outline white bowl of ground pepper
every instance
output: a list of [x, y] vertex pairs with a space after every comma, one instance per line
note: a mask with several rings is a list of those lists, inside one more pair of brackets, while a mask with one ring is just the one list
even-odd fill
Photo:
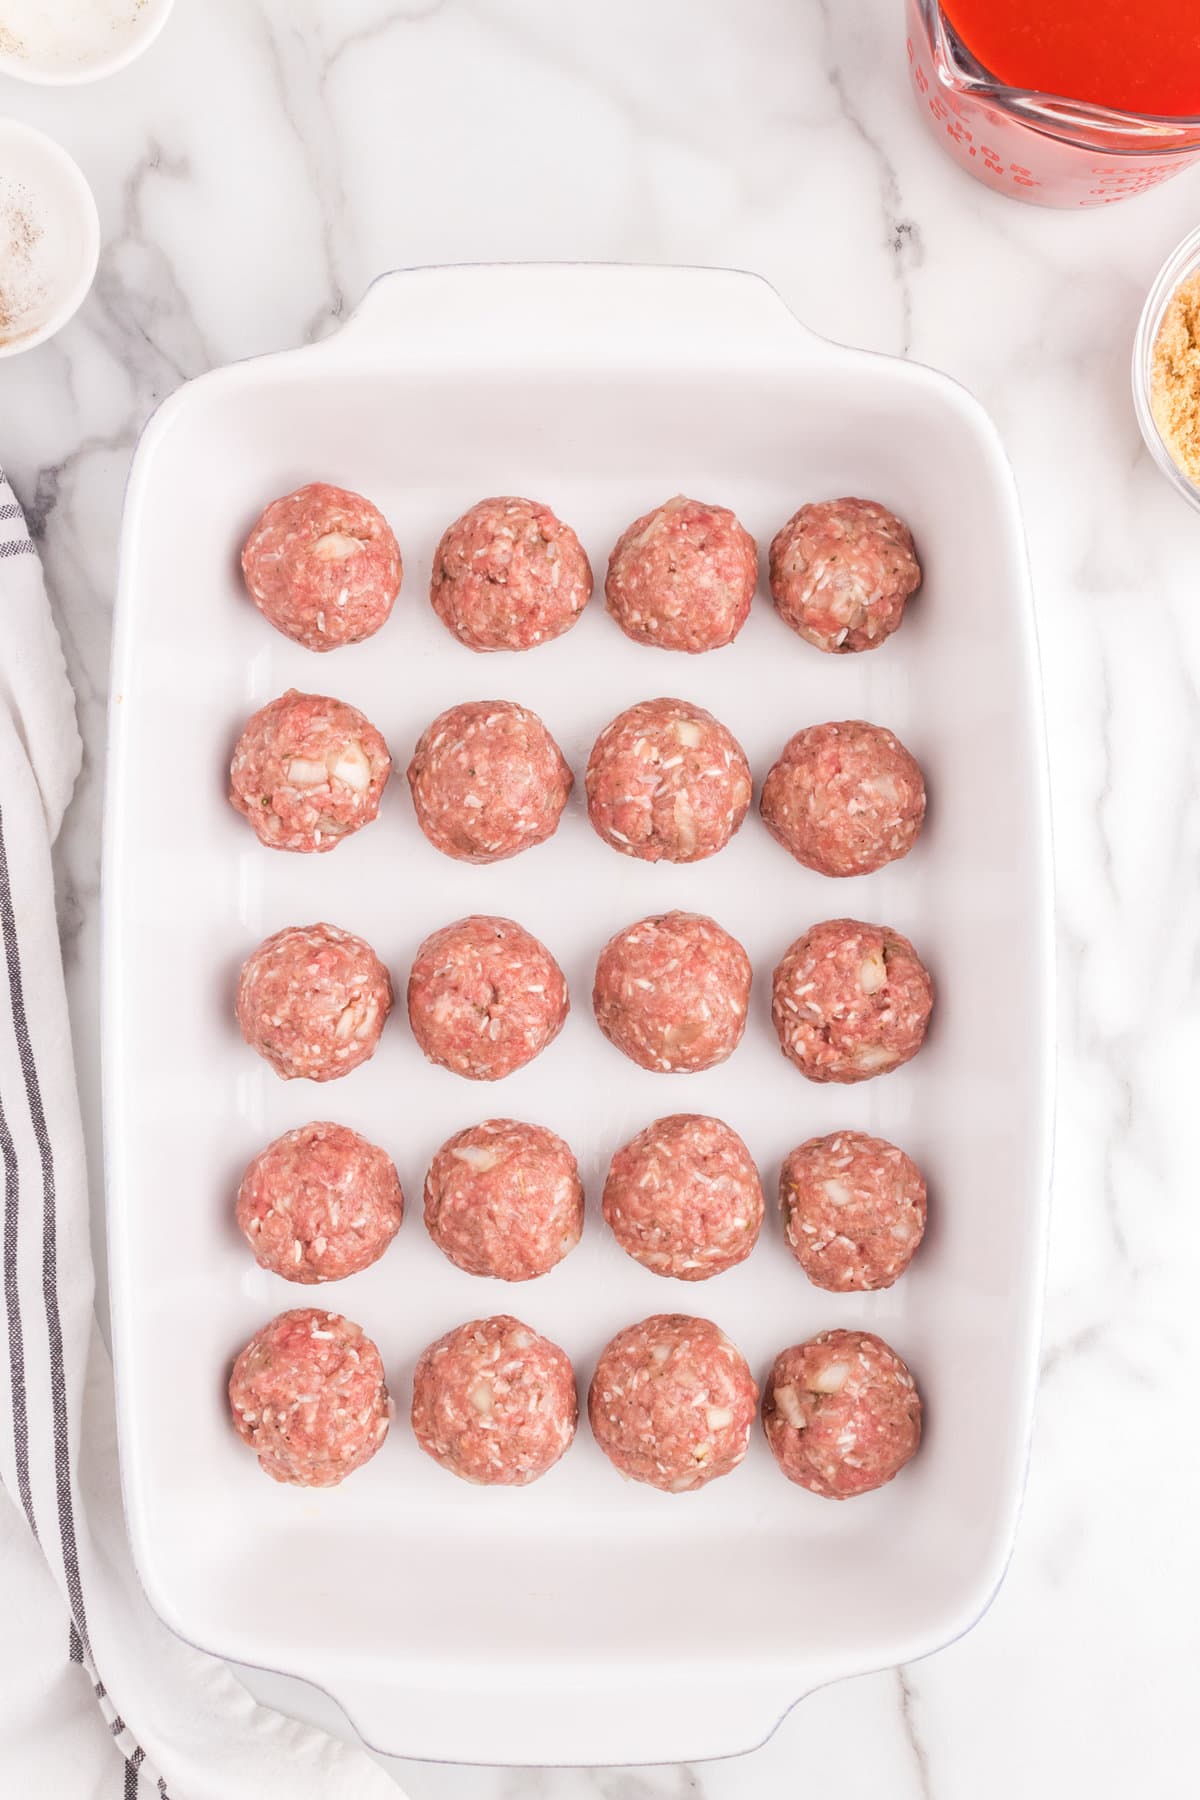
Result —
[[1135, 338], [1132, 375], [1135, 409], [1144, 440], [1160, 469], [1184, 498], [1200, 511], [1200, 232], [1199, 228], [1188, 235], [1165, 262], [1148, 295]]
[[147, 50], [165, 24], [175, 0], [0, 0], [0, 73], [42, 85], [73, 85], [93, 81], [116, 72]]
[[74, 315], [90, 289], [98, 264], [100, 232], [96, 206], [89, 184], [70, 156], [47, 135], [12, 120], [0, 120], [0, 358], [21, 353], [51, 338]]

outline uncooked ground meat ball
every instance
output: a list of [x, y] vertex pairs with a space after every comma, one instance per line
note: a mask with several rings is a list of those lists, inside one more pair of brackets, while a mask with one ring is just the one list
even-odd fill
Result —
[[425, 1223], [435, 1243], [454, 1264], [471, 1274], [519, 1282], [545, 1274], [577, 1244], [584, 1225], [584, 1192], [575, 1158], [567, 1143], [546, 1128], [509, 1119], [491, 1119], [453, 1135], [436, 1153], [425, 1181]]
[[696, 1281], [709, 1278], [745, 1260], [757, 1240], [764, 1212], [763, 1194], [756, 1167], [742, 1138], [718, 1118], [678, 1113], [654, 1121], [614, 1155], [603, 1193], [603, 1215], [624, 1251], [658, 1275]]
[[663, 648], [698, 654], [731, 643], [746, 621], [757, 582], [757, 553], [754, 541], [728, 509], [677, 496], [634, 521], [620, 537], [610, 557], [605, 590], [607, 608], [629, 638]]
[[667, 1072], [697, 1072], [724, 1061], [738, 1045], [745, 1029], [752, 974], [749, 958], [740, 944], [709, 917], [678, 911], [645, 919], [614, 936], [604, 948], [598, 961], [593, 994], [594, 1013], [602, 1031], [616, 1047], [642, 1068]]
[[783, 1052], [811, 1081], [853, 1083], [898, 1068], [917, 1053], [925, 1038], [933, 1001], [932, 981], [909, 940], [888, 928], [840, 918], [819, 923], [792, 944], [773, 974], [772, 1016]]
[[255, 1451], [262, 1469], [276, 1481], [307, 1487], [332, 1487], [373, 1457], [388, 1432], [392, 1411], [379, 1351], [360, 1326], [336, 1314], [306, 1307], [280, 1314], [255, 1335], [236, 1358], [228, 1389], [233, 1422], [240, 1436]]
[[361, 495], [323, 483], [314, 483], [269, 504], [253, 528], [242, 551], [242, 567], [248, 591], [262, 613], [278, 630], [311, 650], [326, 651], [370, 637], [386, 622], [401, 584], [402, 564], [397, 541], [379, 510]]
[[413, 1032], [426, 1059], [471, 1080], [498, 1080], [531, 1061], [559, 1034], [570, 1007], [562, 969], [544, 945], [511, 919], [475, 914], [432, 933], [420, 946], [408, 984], [408, 1011]]
[[245, 960], [239, 980], [235, 1010], [245, 1039], [284, 1079], [305, 1078], [321, 1082], [344, 1076], [373, 1055], [394, 998], [387, 970], [366, 941], [326, 923], [307, 927], [288, 927], [268, 938]]
[[407, 773], [418, 821], [428, 840], [444, 854], [469, 863], [489, 863], [508, 858], [549, 838], [555, 831], [573, 783], [573, 776], [555, 740], [534, 712], [507, 700], [464, 703], [442, 713], [420, 737]]
[[597, 738], [585, 772], [589, 817], [598, 835], [620, 852], [649, 861], [694, 862], [714, 854], [728, 843], [746, 816], [752, 793], [752, 777], [744, 751], [729, 730], [704, 709], [676, 699], [662, 698], [637, 704], [616, 717]]
[[825, 652], [852, 652], [874, 649], [901, 625], [906, 601], [919, 587], [922, 576], [911, 533], [903, 522], [879, 503], [853, 498], [804, 505], [778, 533], [770, 546], [770, 586], [775, 605], [782, 618], [803, 638]]
[[368, 1267], [382, 1255], [402, 1223], [404, 1201], [400, 1181], [389, 1155], [348, 1128], [330, 1122], [314, 1122], [283, 1134], [255, 1157], [242, 1176], [235, 1216], [260, 1265], [290, 1281], [313, 1283], [340, 1279]]
[[431, 603], [442, 622], [465, 645], [475, 651], [525, 650], [562, 635], [575, 623], [591, 595], [593, 582], [589, 562], [576, 534], [545, 506], [523, 498], [500, 497], [480, 501], [445, 531], [435, 555], [431, 585]]
[[464, 1480], [481, 1485], [526, 1485], [544, 1475], [570, 1447], [577, 1426], [578, 1404], [573, 1367], [562, 1349], [509, 1315], [468, 1322], [430, 1345], [419, 1359], [414, 1376], [412, 1426], [420, 1447], [444, 1468]]
[[735, 1469], [744, 1458], [757, 1405], [758, 1389], [744, 1357], [718, 1327], [706, 1319], [674, 1314], [653, 1316], [618, 1333], [603, 1350], [588, 1395], [589, 1422], [598, 1444], [622, 1475], [672, 1493], [699, 1488]]
[[767, 1440], [779, 1466], [788, 1479], [823, 1497], [844, 1500], [889, 1483], [917, 1451], [921, 1433], [921, 1403], [911, 1374], [900, 1356], [874, 1333], [841, 1329], [826, 1331], [779, 1354], [764, 1389], [762, 1417]]
[[383, 736], [359, 710], [339, 700], [290, 690], [251, 716], [235, 748], [230, 769], [230, 802], [250, 822], [261, 842], [271, 848], [295, 852], [326, 852], [377, 816], [381, 796], [392, 766]]
[[802, 864], [832, 878], [868, 874], [907, 854], [919, 834], [925, 814], [925, 788], [919, 765], [897, 738], [884, 728], [860, 721], [818, 724], [793, 735], [763, 783], [760, 812], [771, 834]]
[[856, 1131], [844, 1131], [806, 1141], [791, 1152], [783, 1163], [780, 1180], [780, 1199], [785, 1239], [813, 1284], [831, 1291], [869, 1291], [888, 1287], [905, 1271], [921, 1241], [926, 1224], [926, 1185], [918, 1168], [902, 1150], [887, 1141]]

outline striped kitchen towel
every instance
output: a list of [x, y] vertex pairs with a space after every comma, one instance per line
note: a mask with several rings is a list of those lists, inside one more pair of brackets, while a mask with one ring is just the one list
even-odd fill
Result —
[[225, 1665], [182, 1644], [158, 1621], [141, 1593], [127, 1547], [117, 1466], [110, 1363], [95, 1326], [88, 1221], [88, 1189], [54, 902], [50, 854], [81, 763], [74, 704], [35, 549], [11, 487], [0, 472], [0, 1156], [3, 1184], [3, 1329], [0, 1338], [0, 1793], [68, 1800], [386, 1800], [395, 1800], [397, 1788], [364, 1752], [260, 1707]]

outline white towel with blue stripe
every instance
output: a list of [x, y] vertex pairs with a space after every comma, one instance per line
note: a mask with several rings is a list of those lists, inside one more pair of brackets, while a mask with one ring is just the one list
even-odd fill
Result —
[[227, 1666], [184, 1645], [154, 1616], [139, 1587], [127, 1545], [118, 1477], [110, 1364], [94, 1322], [86, 1171], [54, 902], [51, 853], [81, 762], [72, 694], [37, 555], [11, 487], [0, 472], [0, 1175], [3, 1185], [3, 1324], [0, 1345], [0, 1794], [81, 1800], [396, 1800], [397, 1788], [366, 1753], [258, 1706]]

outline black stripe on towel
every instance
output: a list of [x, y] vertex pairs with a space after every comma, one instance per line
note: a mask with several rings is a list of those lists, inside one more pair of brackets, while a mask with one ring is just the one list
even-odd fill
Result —
[[15, 501], [7, 504], [0, 504], [0, 521], [11, 520], [15, 518], [23, 520], [24, 516], [21, 508]]
[[18, 1491], [22, 1507], [35, 1540], [38, 1536], [29, 1476], [29, 1440], [25, 1377], [24, 1348], [18, 1279], [18, 1225], [20, 1172], [15, 1146], [0, 1096], [0, 1157], [4, 1172], [3, 1273], [6, 1312], [13, 1433]]
[[23, 981], [3, 822], [3, 808], [0, 804], [0, 927], [9, 981], [12, 1022], [23, 1075], [28, 1108], [41, 1163], [43, 1196], [42, 1283], [49, 1347], [57, 1508], [65, 1579], [73, 1617], [84, 1649], [90, 1651], [72, 1504], [68, 1421], [61, 1321], [57, 1290], [57, 1233], [54, 1158], [46, 1122], [24, 1000]]
[[139, 1786], [139, 1771], [144, 1758], [144, 1753], [139, 1746], [126, 1761], [124, 1779], [123, 1800], [136, 1800]]
[[31, 555], [35, 554], [35, 547], [31, 539], [26, 538], [8, 541], [0, 544], [0, 559], [19, 556], [27, 554]]
[[83, 1664], [83, 1646], [73, 1620], [71, 1620], [69, 1628], [69, 1660], [75, 1664]]

